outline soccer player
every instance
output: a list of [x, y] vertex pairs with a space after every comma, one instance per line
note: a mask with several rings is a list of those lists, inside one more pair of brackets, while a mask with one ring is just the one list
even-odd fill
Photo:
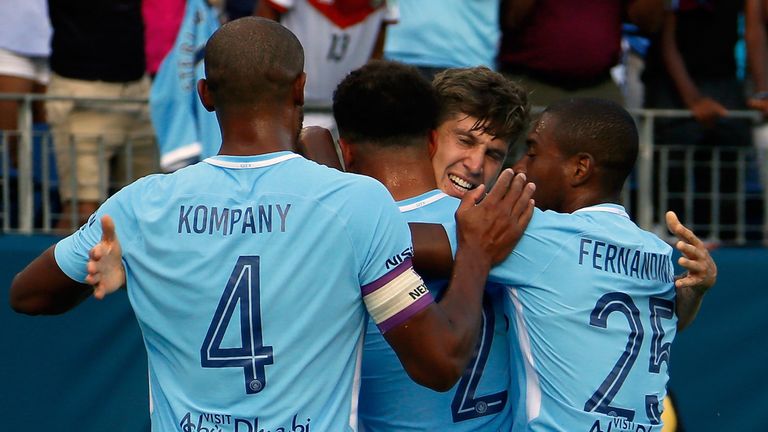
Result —
[[438, 187], [449, 195], [460, 198], [468, 191], [483, 183], [490, 188], [499, 174], [510, 147], [528, 126], [530, 109], [526, 90], [502, 75], [484, 67], [446, 69], [435, 76], [433, 83], [438, 95], [440, 107], [438, 117], [438, 125], [430, 142], [430, 154]]
[[[401, 209], [409, 219], [442, 223], [451, 232], [451, 199], [431, 189], [435, 184], [425, 166], [429, 163], [424, 147], [431, 98], [416, 77], [396, 65], [373, 64], [353, 73], [343, 83], [336, 93], [335, 114], [339, 122], [344, 159], [350, 170], [371, 175], [382, 181], [401, 205]], [[397, 365], [393, 354], [373, 332], [368, 332], [364, 354], [360, 409], [361, 420], [366, 429], [374, 431], [429, 430], [502, 430], [509, 424], [512, 403], [503, 404], [498, 382], [506, 382], [509, 365], [498, 350], [507, 331], [498, 327], [502, 313], [495, 312], [496, 324], [491, 340], [485, 332], [486, 345], [479, 344], [477, 352], [488, 357], [477, 356], [461, 381], [470, 384], [463, 388], [459, 385], [446, 394], [434, 393], [413, 384]], [[456, 162], [450, 169], [482, 182], [486, 176], [495, 177], [501, 164], [485, 154], [495, 147], [507, 152], [503, 141], [487, 145], [495, 139], [486, 132], [472, 128], [479, 118], [494, 118], [480, 113], [472, 122], [451, 127], [446, 134], [432, 134], [429, 149], [439, 152], [447, 137]], [[714, 283], [716, 268], [700, 241], [670, 213], [669, 228], [683, 240], [678, 246], [689, 258], [683, 258], [682, 264], [692, 273], [679, 281], [678, 311], [689, 320], [695, 315], [695, 308], [685, 308], [686, 296], [693, 294], [694, 302], [700, 295], [689, 291], [694, 287], [704, 289]], [[479, 80], [451, 79], [466, 72], [451, 69], [444, 73], [442, 85], [435, 86], [448, 94], [499, 90], [499, 86], [481, 86]], [[474, 108], [465, 105], [464, 110], [477, 113], [494, 105], [486, 103]], [[450, 193], [468, 193], [452, 184], [443, 191]], [[521, 391], [516, 384], [511, 392], [514, 400], [519, 400]], [[458, 111], [449, 116], [461, 120], [468, 115]], [[439, 293], [439, 284], [431, 284], [429, 288]], [[492, 290], [488, 298], [498, 301]], [[494, 81], [492, 73], [484, 79]], [[469, 98], [455, 98], [458, 102]], [[517, 338], [510, 343], [517, 346]], [[457, 415], [463, 407], [463, 416]]]
[[[522, 239], [510, 256], [492, 271], [488, 279], [506, 285], [508, 314], [514, 316], [510, 340], [513, 380], [511, 395], [515, 415], [513, 431], [648, 431], [660, 429], [660, 413], [666, 390], [671, 345], [677, 330], [692, 319], [705, 291], [715, 282], [713, 273], [703, 284], [691, 287], [681, 283], [676, 296], [672, 262], [672, 248], [656, 236], [637, 227], [619, 203], [621, 188], [634, 166], [638, 150], [638, 134], [633, 119], [619, 104], [597, 99], [571, 99], [549, 106], [528, 135], [527, 151], [513, 166], [536, 182], [536, 211]], [[682, 247], [686, 255], [700, 246], [700, 242]], [[670, 216], [669, 224], [678, 230], [676, 218]]]
[[[439, 109], [437, 93], [430, 83], [414, 67], [392, 62], [371, 62], [348, 75], [338, 86], [334, 98], [334, 115], [337, 121], [343, 158], [348, 171], [375, 177], [386, 186], [409, 222], [440, 223], [451, 233], [455, 232], [454, 213], [460, 201], [438, 190], [430, 161], [428, 142], [435, 139], [434, 130]], [[361, 424], [367, 432], [390, 431], [487, 431], [510, 430], [512, 417], [508, 402], [509, 370], [507, 339], [508, 323], [504, 315], [501, 287], [487, 288], [483, 304], [483, 323], [473, 358], [458, 383], [448, 392], [440, 393], [418, 385], [410, 379], [373, 322], [369, 323], [364, 345], [359, 410]], [[436, 298], [440, 298], [446, 286], [446, 280], [430, 280], [427, 285]], [[502, 114], [490, 119], [500, 132], [515, 133], [505, 121], [508, 117]], [[494, 99], [489, 93], [484, 102], [496, 107], [508, 100], [501, 96]], [[477, 68], [482, 77], [473, 77], [474, 81], [488, 80], [484, 69]], [[472, 128], [476, 118], [466, 128]], [[467, 131], [467, 135], [473, 136], [474, 131]]]
[[[274, 21], [250, 17], [236, 20], [221, 27], [210, 39], [205, 50], [206, 78], [197, 84], [202, 104], [217, 114], [223, 141], [219, 155], [171, 174], [148, 176], [125, 188], [105, 202], [82, 228], [43, 253], [13, 279], [10, 301], [15, 310], [29, 314], [61, 313], [75, 306], [92, 292], [98, 299], [116, 290], [126, 279], [128, 295], [141, 328], [148, 354], [153, 430], [222, 430], [229, 431], [290, 430], [342, 431], [355, 429], [356, 378], [366, 320], [371, 315], [414, 381], [442, 391], [454, 385], [471, 358], [481, 323], [481, 298], [490, 264], [508, 254], [531, 213], [530, 191], [519, 176], [503, 173], [499, 184], [478, 203], [483, 187], [463, 201], [456, 214], [460, 234], [454, 275], [441, 303], [437, 306], [410, 264], [411, 246], [409, 228], [384, 187], [372, 179], [339, 172], [308, 161], [293, 152], [301, 124], [304, 80], [302, 47], [294, 35]], [[86, 267], [100, 263], [124, 268], [124, 273], [103, 279], [86, 273]]]

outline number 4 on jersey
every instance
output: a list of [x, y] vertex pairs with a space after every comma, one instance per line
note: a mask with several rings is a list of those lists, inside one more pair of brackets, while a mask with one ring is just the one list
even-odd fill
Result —
[[[259, 256], [240, 256], [221, 297], [201, 348], [201, 366], [207, 368], [243, 368], [246, 394], [257, 394], [266, 387], [265, 366], [273, 364], [273, 347], [263, 345], [260, 307]], [[241, 347], [222, 347], [222, 341], [237, 308], [239, 308], [239, 318]]]

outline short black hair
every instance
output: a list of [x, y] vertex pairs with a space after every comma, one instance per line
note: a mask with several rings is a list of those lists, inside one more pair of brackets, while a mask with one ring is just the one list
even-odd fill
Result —
[[304, 54], [302, 46], [294, 34], [277, 22], [263, 18], [245, 17], [230, 22], [219, 28], [209, 39], [205, 48], [205, 73], [208, 85], [218, 107], [235, 104], [254, 104], [260, 101], [269, 101], [287, 94], [295, 80], [303, 73], [304, 61]]
[[581, 152], [590, 153], [596, 162], [596, 167], [604, 173], [602, 178], [608, 191], [619, 191], [634, 167], [637, 158], [639, 145], [638, 131], [633, 117], [620, 105], [612, 101], [595, 98], [573, 98], [556, 102], [545, 109], [544, 113], [555, 117], [554, 138], [563, 154], [568, 157]]
[[473, 130], [481, 130], [496, 138], [506, 141], [509, 146], [527, 129], [530, 118], [530, 107], [527, 90], [503, 75], [484, 66], [447, 69], [437, 74], [433, 80], [433, 84], [438, 94], [440, 109], [438, 125], [460, 114], [478, 118], [477, 123], [473, 126]]
[[375, 60], [349, 73], [338, 86], [333, 96], [333, 111], [340, 137], [351, 142], [373, 142], [383, 145], [398, 145], [402, 146], [417, 142], [424, 143], [423, 139], [436, 125], [438, 106], [437, 96], [431, 84], [413, 67], [390, 61]]

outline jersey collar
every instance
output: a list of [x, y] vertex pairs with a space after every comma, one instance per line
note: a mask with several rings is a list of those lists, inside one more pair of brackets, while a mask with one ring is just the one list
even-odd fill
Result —
[[615, 214], [629, 219], [629, 216], [623, 206], [616, 204], [604, 203], [606, 204], [601, 204], [582, 208], [577, 210], [573, 212], [573, 214], [585, 212], [605, 212]]
[[301, 155], [288, 151], [281, 151], [272, 153], [258, 155], [244, 156], [218, 155], [204, 159], [203, 162], [220, 167], [232, 169], [249, 169], [266, 167], [280, 163], [287, 160], [303, 157]]
[[417, 209], [435, 202], [448, 196], [448, 195], [439, 190], [436, 189], [411, 198], [410, 198], [396, 202], [402, 214], [403, 213]]

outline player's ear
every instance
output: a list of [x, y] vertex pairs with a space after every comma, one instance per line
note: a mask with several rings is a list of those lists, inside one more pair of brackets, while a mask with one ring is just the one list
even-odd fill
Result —
[[437, 140], [438, 134], [436, 129], [431, 129], [428, 135], [428, 147], [429, 155], [430, 159], [432, 159], [436, 153], [437, 149]]
[[345, 169], [348, 171], [352, 171], [354, 160], [354, 147], [350, 145], [347, 141], [340, 137], [338, 141]]
[[587, 182], [593, 174], [595, 166], [595, 162], [592, 155], [584, 152], [580, 152], [570, 158], [569, 163], [571, 166], [571, 172], [569, 177], [571, 186], [579, 186]]
[[306, 81], [306, 73], [302, 72], [295, 80], [293, 84], [292, 95], [293, 101], [295, 105], [299, 106], [303, 106], [305, 102], [304, 95], [304, 89]]
[[206, 79], [200, 79], [197, 83], [197, 87], [198, 95], [202, 104], [208, 112], [213, 112], [215, 108], [213, 97], [209, 89]]

